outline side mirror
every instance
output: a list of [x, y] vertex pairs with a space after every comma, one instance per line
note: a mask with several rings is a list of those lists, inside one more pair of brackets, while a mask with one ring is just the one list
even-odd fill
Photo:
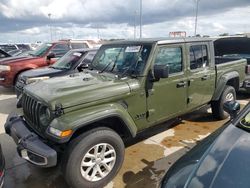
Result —
[[228, 101], [224, 103], [223, 106], [224, 111], [225, 111], [229, 114], [231, 119], [235, 118], [240, 110], [240, 104], [238, 102], [234, 101]]
[[159, 81], [161, 77], [162, 78], [168, 78], [169, 74], [169, 66], [167, 65], [154, 65], [154, 73], [155, 81]]
[[80, 65], [77, 67], [77, 69], [80, 73], [81, 72], [85, 69], [88, 69], [89, 68], [89, 64], [84, 63]]
[[53, 53], [49, 53], [47, 56], [47, 60], [49, 60], [53, 58], [55, 58], [55, 54]]

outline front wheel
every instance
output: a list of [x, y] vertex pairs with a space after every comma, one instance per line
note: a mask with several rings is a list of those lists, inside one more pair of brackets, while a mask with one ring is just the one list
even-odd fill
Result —
[[221, 120], [226, 119], [229, 115], [228, 113], [224, 111], [223, 106], [224, 103], [228, 101], [232, 101], [236, 100], [236, 93], [234, 87], [230, 86], [226, 86], [218, 101], [212, 101], [211, 105], [213, 116], [217, 119]]
[[69, 185], [75, 188], [83, 188], [81, 187], [96, 188], [103, 187], [112, 180], [119, 170], [123, 162], [124, 156], [124, 145], [122, 140], [119, 135], [115, 132], [109, 129], [104, 128], [102, 129], [99, 128], [85, 133], [71, 143], [70, 143], [68, 147], [69, 149], [65, 155], [66, 159], [65, 161], [64, 174], [65, 178]]

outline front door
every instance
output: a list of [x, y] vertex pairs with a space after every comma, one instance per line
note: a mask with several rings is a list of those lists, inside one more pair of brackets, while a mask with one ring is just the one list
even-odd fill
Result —
[[159, 46], [155, 55], [154, 61], [154, 65], [169, 65], [169, 78], [162, 78], [158, 81], [152, 82], [151, 88], [148, 88], [147, 106], [148, 112], [148, 120], [150, 125], [164, 121], [183, 112], [186, 108], [187, 102], [187, 79], [185, 75], [184, 58], [185, 58], [184, 53], [184, 45], [179, 45], [163, 46]]

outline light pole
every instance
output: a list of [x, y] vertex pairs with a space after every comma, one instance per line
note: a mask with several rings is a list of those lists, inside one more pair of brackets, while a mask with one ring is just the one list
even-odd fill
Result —
[[195, 29], [194, 36], [196, 36], [197, 28], [197, 23], [198, 15], [199, 1], [201, 0], [195, 0], [196, 2], [196, 9], [195, 22]]
[[134, 39], [136, 39], [136, 22], [137, 18], [136, 20], [138, 13], [136, 10], [134, 13]]
[[140, 38], [142, 38], [142, 0], [140, 0]]
[[49, 20], [50, 34], [50, 41], [52, 41], [52, 34], [51, 21], [51, 15], [53, 14], [49, 13], [48, 14]]
[[71, 29], [72, 35], [72, 39], [74, 39], [75, 35], [75, 31], [74, 33], [73, 29]]

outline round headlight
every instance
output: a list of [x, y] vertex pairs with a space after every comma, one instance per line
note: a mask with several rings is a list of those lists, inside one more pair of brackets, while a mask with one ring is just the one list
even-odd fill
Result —
[[51, 113], [48, 107], [43, 106], [40, 110], [39, 118], [40, 122], [43, 126], [47, 126], [49, 124], [51, 117]]

